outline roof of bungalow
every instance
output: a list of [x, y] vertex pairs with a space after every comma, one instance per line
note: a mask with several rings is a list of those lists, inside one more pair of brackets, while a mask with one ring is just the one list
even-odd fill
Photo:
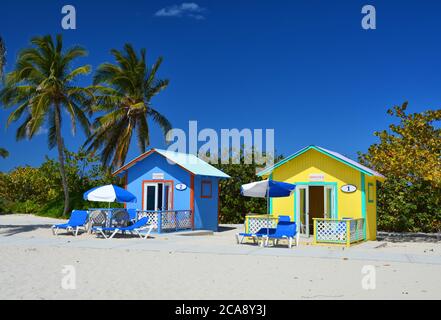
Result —
[[317, 146], [312, 145], [303, 148], [272, 166], [264, 169], [258, 173], [258, 176], [264, 176], [270, 174], [273, 170], [291, 160], [312, 149], [332, 158], [370, 176], [374, 176], [384, 180], [386, 178], [381, 174], [339, 153]]
[[114, 172], [113, 175], [117, 175], [127, 170], [133, 166], [137, 163], [143, 160], [152, 154], [157, 153], [186, 170], [195, 175], [205, 176], [209, 176], [223, 178], [230, 178], [230, 176], [199, 158], [193, 154], [189, 154], [165, 150], [157, 149], [154, 148], [142, 154], [129, 162]]

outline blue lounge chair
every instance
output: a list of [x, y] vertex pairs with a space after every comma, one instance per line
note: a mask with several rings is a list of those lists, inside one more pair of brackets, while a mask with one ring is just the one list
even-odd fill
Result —
[[297, 232], [296, 223], [294, 222], [284, 221], [280, 221], [278, 224], [275, 232], [269, 235], [263, 235], [263, 238], [265, 238], [265, 245], [268, 246], [268, 244], [269, 240], [273, 240], [273, 245], [277, 245], [278, 240], [284, 239], [288, 240], [288, 247], [291, 248], [292, 246], [293, 241], [295, 241], [296, 245], [297, 246], [298, 246], [299, 240], [299, 235]]
[[262, 228], [257, 231], [258, 232], [252, 233], [240, 233], [236, 234], [236, 240], [238, 244], [242, 244], [244, 239], [247, 238], [252, 238], [252, 239], [254, 243], [258, 242], [258, 240], [262, 238], [262, 236], [274, 233], [277, 230], [274, 228]]
[[[132, 234], [135, 232], [139, 237], [144, 239], [148, 238], [154, 226], [153, 224], [148, 224], [148, 217], [143, 217], [132, 225], [127, 227], [93, 227], [92, 230], [94, 232], [98, 232], [102, 234], [104, 238], [109, 239], [113, 238], [118, 232], [128, 232]], [[139, 232], [147, 229], [147, 233], [144, 235]], [[111, 232], [111, 235], [109, 236], [106, 235], [106, 232]]]
[[127, 209], [127, 211], [129, 215], [129, 219], [134, 222], [137, 220], [137, 210], [135, 209]]
[[78, 234], [79, 230], [83, 230], [86, 231], [86, 226], [85, 226], [88, 218], [88, 214], [87, 211], [74, 210], [73, 212], [72, 210], [71, 216], [68, 222], [64, 224], [60, 224], [54, 225], [51, 228], [54, 235], [57, 235], [59, 229], [63, 229], [67, 231], [68, 232], [72, 232], [76, 237]]
[[[264, 236], [267, 236], [275, 233], [276, 229], [274, 228], [261, 228], [255, 233], [240, 233], [236, 234], [236, 240], [238, 244], [242, 244], [244, 239], [247, 238], [252, 238], [254, 243], [260, 239]], [[288, 222], [290, 221], [290, 217], [288, 216], [279, 216], [278, 218], [278, 222]]]

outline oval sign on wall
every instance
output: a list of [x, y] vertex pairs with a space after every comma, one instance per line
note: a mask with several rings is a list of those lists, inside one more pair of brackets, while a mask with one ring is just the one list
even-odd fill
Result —
[[341, 187], [341, 191], [347, 193], [352, 193], [356, 191], [357, 189], [358, 188], [354, 185], [348, 184], [349, 185], [345, 185]]
[[188, 187], [184, 184], [180, 183], [181, 184], [177, 184], [176, 187], [177, 190], [182, 191], [186, 189]]

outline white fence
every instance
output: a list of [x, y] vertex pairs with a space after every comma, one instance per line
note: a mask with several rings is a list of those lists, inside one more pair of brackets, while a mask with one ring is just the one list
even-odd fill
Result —
[[193, 219], [191, 210], [168, 210], [164, 211], [137, 211], [137, 218], [148, 217], [150, 221], [154, 224], [154, 230], [159, 233], [164, 232], [168, 232], [184, 230], [193, 229]]
[[365, 240], [364, 237], [364, 219], [345, 219], [341, 220], [335, 219], [328, 219], [314, 218], [314, 243], [341, 244], [349, 246], [351, 244]]

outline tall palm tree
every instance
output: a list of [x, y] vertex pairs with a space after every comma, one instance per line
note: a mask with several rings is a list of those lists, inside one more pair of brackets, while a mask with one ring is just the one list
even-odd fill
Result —
[[145, 152], [146, 148], [150, 143], [148, 120], [149, 117], [163, 129], [164, 135], [171, 129], [171, 124], [164, 116], [153, 108], [151, 104], [151, 99], [168, 86], [169, 81], [157, 79], [156, 74], [162, 62], [162, 57], [157, 60], [150, 69], [146, 64], [146, 50], [142, 49], [139, 56], [135, 51], [131, 44], [126, 44], [123, 51], [111, 50], [117, 64], [105, 63], [100, 65], [95, 74], [94, 81], [96, 92], [96, 104], [93, 108], [94, 112], [102, 113], [94, 122], [94, 131], [85, 144], [89, 151], [101, 150], [101, 159], [104, 165], [109, 165], [113, 168], [121, 166], [125, 161], [133, 134], [136, 133], [138, 146], [141, 152]]
[[5, 149], [4, 148], [0, 148], [0, 157], [3, 158], [7, 158], [9, 156], [9, 152]]
[[77, 58], [85, 56], [88, 52], [83, 48], [77, 45], [65, 50], [63, 48], [62, 36], [58, 35], [55, 41], [49, 35], [42, 37], [36, 37], [31, 40], [30, 47], [23, 50], [19, 53], [14, 70], [6, 75], [5, 87], [0, 93], [0, 99], [6, 107], [16, 107], [7, 120], [7, 126], [20, 119], [24, 116], [24, 120], [17, 130], [16, 135], [17, 141], [25, 138], [32, 139], [43, 127], [48, 127], [48, 145], [51, 150], [57, 145], [59, 162], [65, 200], [64, 207], [64, 215], [68, 214], [69, 204], [69, 192], [65, 169], [65, 148], [62, 136], [62, 112], [63, 108], [70, 116], [72, 131], [75, 135], [77, 121], [88, 135], [90, 131], [90, 125], [87, 114], [91, 115], [90, 103], [93, 98], [93, 92], [87, 88], [76, 86], [74, 82], [78, 76], [88, 74], [92, 68], [86, 64], [72, 69], [72, 64]]
[[[4, 42], [2, 38], [0, 36], [0, 80], [2, 80], [4, 67], [6, 63], [6, 50]], [[9, 152], [5, 149], [4, 148], [0, 148], [0, 156], [1, 158], [5, 158], [9, 156]]]

